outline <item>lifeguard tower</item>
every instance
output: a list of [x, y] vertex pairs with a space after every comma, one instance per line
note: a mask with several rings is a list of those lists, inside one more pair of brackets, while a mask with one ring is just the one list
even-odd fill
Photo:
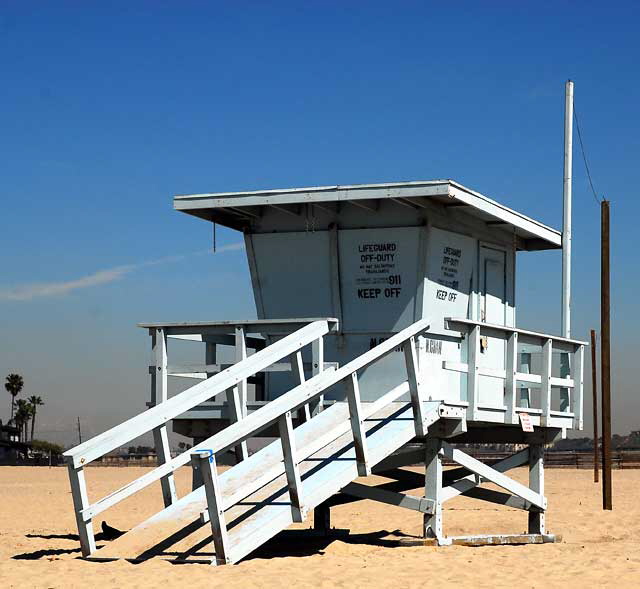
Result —
[[[428, 181], [177, 196], [174, 209], [238, 231], [244, 236], [258, 319], [195, 323], [145, 323], [153, 341], [150, 409], [66, 453], [83, 555], [98, 559], [164, 557], [172, 560], [236, 563], [293, 522], [301, 522], [315, 509], [314, 527], [327, 529], [331, 503], [345, 497], [373, 499], [422, 514], [425, 536], [435, 543], [540, 543], [555, 539], [545, 528], [543, 447], [571, 429], [582, 429], [584, 342], [516, 327], [516, 253], [562, 248], [562, 234], [452, 180]], [[83, 467], [104, 454], [152, 430], [159, 459], [158, 467], [93, 504], [87, 499]], [[528, 513], [528, 534], [450, 537], [443, 532], [442, 504], [460, 494], [520, 509]], [[101, 513], [155, 481], [161, 481], [165, 508], [104, 547], [96, 549], [92, 520]], [[513, 455], [489, 467], [455, 445], [463, 443], [501, 443], [518, 445]], [[199, 366], [174, 364], [168, 359], [167, 342], [178, 340], [203, 342], [203, 363]], [[177, 498], [172, 472], [190, 463], [195, 472], [193, 492]], [[170, 428], [195, 440], [194, 449], [171, 457], [166, 430]], [[396, 481], [392, 490], [355, 480], [372, 472]], [[508, 477], [504, 472], [528, 463], [530, 475], [528, 487]], [[168, 377], [190, 379], [194, 386], [169, 397]], [[249, 456], [246, 441], [259, 436], [276, 436], [275, 440]], [[219, 474], [215, 462], [230, 449], [237, 455], [237, 464]], [[401, 467], [424, 463], [424, 478]], [[460, 467], [442, 471], [445, 457]], [[425, 492], [415, 496], [405, 492], [422, 484]], [[500, 492], [480, 486], [487, 481], [502, 487]]]

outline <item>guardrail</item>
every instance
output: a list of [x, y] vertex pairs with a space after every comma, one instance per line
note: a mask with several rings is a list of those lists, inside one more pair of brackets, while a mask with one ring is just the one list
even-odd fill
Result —
[[[229, 563], [230, 544], [224, 515], [224, 511], [254, 492], [265, 481], [261, 480], [250, 481], [234, 494], [232, 504], [224, 498], [217, 474], [215, 456], [243, 442], [274, 424], [278, 423], [283, 455], [283, 471], [286, 476], [293, 521], [300, 522], [305, 520], [307, 509], [300, 472], [299, 463], [316, 450], [306, 448], [301, 450], [296, 447], [291, 414], [315, 399], [330, 387], [344, 381], [347, 386], [347, 398], [349, 410], [349, 422], [353, 437], [358, 474], [363, 477], [371, 474], [364, 423], [366, 417], [394, 402], [408, 391], [411, 400], [416, 436], [425, 437], [427, 427], [423, 404], [426, 396], [418, 363], [416, 338], [429, 329], [429, 321], [421, 320], [396, 334], [337, 370], [328, 370], [299, 385], [256, 411], [244, 419], [233, 424], [192, 448], [192, 466], [201, 472], [205, 488], [208, 510], [208, 518], [211, 526], [217, 564]], [[373, 403], [367, 403], [366, 409], [361, 402], [357, 373], [399, 347], [403, 347], [407, 377], [404, 381]], [[274, 478], [280, 474], [271, 472], [269, 476]]]
[[[531, 401], [530, 397], [524, 399], [525, 406], [518, 406], [516, 395], [518, 382], [539, 385], [541, 390], [540, 426], [552, 427], [554, 417], [565, 417], [573, 419], [573, 429], [583, 430], [583, 383], [584, 349], [586, 342], [505, 326], [458, 318], [446, 318], [448, 329], [460, 330], [467, 339], [467, 363], [444, 361], [443, 368], [467, 374], [467, 396], [468, 408], [467, 419], [471, 421], [480, 420], [481, 414], [479, 387], [479, 376], [485, 376], [505, 380], [505, 423], [517, 424], [519, 420], [519, 413], [531, 408]], [[481, 344], [483, 336], [490, 336], [505, 340], [506, 345], [505, 369], [500, 369], [479, 365], [482, 352]], [[518, 353], [519, 342], [542, 346], [542, 374], [519, 372]], [[554, 350], [570, 354], [569, 373], [566, 377], [552, 377], [552, 355]], [[560, 411], [552, 411], [552, 387], [561, 387], [568, 392], [561, 394]]]
[[[190, 461], [190, 450], [172, 458], [170, 456], [166, 424], [172, 419], [201, 403], [226, 391], [235, 421], [239, 423], [244, 419], [238, 389], [250, 377], [285, 358], [290, 357], [300, 379], [304, 382], [304, 370], [301, 350], [310, 343], [318, 357], [323, 358], [323, 336], [336, 329], [337, 320], [332, 318], [313, 321], [234, 365], [200, 382], [171, 398], [166, 399], [166, 333], [156, 334], [155, 343], [157, 363], [156, 385], [163, 396], [155, 399], [158, 404], [142, 413], [64, 453], [67, 462], [75, 513], [83, 556], [89, 555], [96, 549], [92, 523], [92, 518], [157, 480], [161, 480], [165, 507], [177, 500], [172, 472]], [[142, 435], [152, 431], [160, 449], [158, 456], [161, 465], [92, 504], [89, 501], [83, 468], [96, 459]], [[283, 324], [298, 326], [302, 320], [284, 320]], [[322, 361], [318, 367], [320, 372], [323, 367]], [[246, 457], [246, 445], [242, 452]], [[308, 405], [305, 414], [309, 417]]]

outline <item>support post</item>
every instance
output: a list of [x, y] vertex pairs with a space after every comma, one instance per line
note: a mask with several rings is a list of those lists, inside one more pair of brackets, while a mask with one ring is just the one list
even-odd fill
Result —
[[518, 332], [512, 332], [507, 341], [506, 368], [505, 390], [506, 412], [506, 422], [512, 424], [518, 424], [518, 415], [516, 411], [517, 402], [516, 401], [516, 389], [517, 383], [516, 379], [517, 367], [517, 358], [518, 336]]
[[603, 200], [601, 204], [601, 383], [602, 405], [602, 451], [603, 455], [602, 466], [602, 476], [603, 509], [612, 511], [611, 432], [611, 403], [610, 380], [610, 246], [609, 223], [610, 212], [609, 201]]
[[[304, 371], [304, 365], [301, 351], [299, 350], [290, 356], [291, 369], [295, 376], [295, 380], [300, 384], [304, 383], [306, 379]], [[298, 416], [301, 422], [307, 422], [311, 417], [309, 404], [305, 404], [298, 412]]]
[[598, 411], [597, 388], [597, 374], [596, 351], [596, 346], [597, 342], [595, 329], [590, 331], [591, 343], [591, 360], [592, 382], [593, 425], [594, 455], [593, 457], [594, 465], [594, 482], [599, 483], [599, 447], [598, 443], [599, 439], [598, 430]]
[[83, 467], [74, 468], [70, 461], [68, 464], [68, 470], [74, 509], [81, 547], [82, 555], [86, 557], [93, 553], [96, 549], [94, 533], [91, 519], [85, 521], [81, 512], [89, 506], [89, 501], [86, 486]]
[[[236, 325], [235, 332], [235, 362], [237, 363], [241, 362], [247, 358], [247, 351], [244, 328]], [[240, 414], [242, 418], [247, 417], [247, 380], [244, 379], [239, 382], [237, 387], [241, 410]]]
[[425, 441], [425, 498], [429, 500], [433, 501], [433, 513], [424, 515], [423, 524], [423, 538], [434, 538], [439, 541], [443, 539], [442, 504], [442, 474], [443, 472], [441, 454], [440, 456], [441, 442], [439, 439], [428, 437]]
[[294, 522], [303, 522], [306, 518], [306, 509], [302, 504], [302, 483], [301, 479], [293, 429], [291, 412], [287, 411], [278, 421], [288, 488], [291, 503], [292, 517]]
[[404, 353], [410, 393], [411, 403], [413, 409], [416, 437], [425, 437], [424, 415], [422, 402], [423, 400], [421, 376], [418, 364], [415, 337], [410, 337], [404, 344]]
[[[540, 495], [540, 497], [544, 497], [544, 446], [541, 444], [533, 444], [529, 446], [529, 486], [531, 490]], [[529, 510], [528, 515], [528, 530], [529, 534], [545, 534], [545, 515], [544, 510]]]
[[467, 400], [468, 404], [467, 413], [467, 421], [474, 421], [477, 415], [479, 398], [479, 365], [478, 365], [480, 353], [480, 326], [476, 325], [469, 333], [468, 340], [468, 364], [467, 387]]
[[541, 420], [541, 425], [548, 427], [551, 421], [551, 398], [552, 388], [551, 384], [552, 370], [552, 339], [547, 339], [542, 346], [542, 363], [541, 386], [541, 407], [542, 411]]
[[353, 372], [347, 382], [347, 397], [349, 409], [350, 420], [353, 436], [358, 475], [361, 476], [367, 476], [371, 474], [371, 470], [369, 465], [366, 435], [362, 413], [360, 394], [358, 382], [357, 373]]
[[[241, 404], [238, 387], [232, 387], [226, 391], [231, 420], [235, 423], [242, 419]], [[235, 447], [236, 461], [240, 462], [244, 460], [248, 457], [248, 448], [246, 440], [245, 440]]]
[[[168, 400], [167, 365], [167, 341], [165, 329], [159, 328], [152, 330], [152, 345], [155, 362], [155, 368], [152, 374], [151, 383], [151, 401], [153, 407]], [[171, 460], [170, 448], [166, 424], [153, 429], [153, 435], [158, 464], [161, 465]], [[161, 486], [164, 504], [166, 508], [178, 499], [173, 474], [171, 473], [161, 478]]]
[[215, 551], [215, 557], [211, 564], [223, 565], [230, 562], [229, 550], [230, 546], [229, 538], [224, 515], [222, 496], [219, 480], [217, 473], [215, 456], [211, 450], [206, 450], [192, 453], [192, 467], [200, 471], [200, 475], [204, 482], [210, 524]]
[[[312, 376], [315, 376], [321, 373], [324, 369], [324, 344], [322, 336], [312, 342]], [[312, 417], [316, 415], [323, 410], [324, 400], [324, 394], [317, 396], [310, 404], [310, 412]]]
[[574, 429], [582, 430], [584, 425], [583, 421], [584, 405], [584, 345], [578, 345], [570, 360], [571, 364], [571, 377], [574, 383], [572, 398], [573, 404], [572, 408], [574, 425]]
[[314, 508], [313, 518], [314, 518], [313, 526], [315, 531], [325, 536], [329, 534], [331, 527], [330, 506], [327, 500]]

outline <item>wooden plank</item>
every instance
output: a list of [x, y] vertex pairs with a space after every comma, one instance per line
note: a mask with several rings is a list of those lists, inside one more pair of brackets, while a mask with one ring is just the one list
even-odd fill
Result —
[[516, 399], [517, 385], [516, 374], [517, 376], [518, 342], [518, 334], [515, 332], [509, 335], [507, 342], [505, 392], [506, 409], [505, 420], [506, 423], [515, 424], [518, 422], [518, 416], [516, 412], [517, 403]]
[[[479, 477], [475, 474], [471, 474], [452, 483], [443, 489], [442, 496], [442, 503], [464, 493], [483, 482], [481, 477]], [[499, 472], [504, 472], [527, 463], [529, 456], [529, 451], [526, 449], [502, 460], [491, 466], [492, 469]]]
[[[324, 342], [323, 337], [320, 337], [312, 342], [312, 362], [311, 373], [313, 377], [321, 373], [324, 369]], [[320, 395], [309, 404], [311, 416], [315, 416], [324, 409], [324, 395]]]
[[574, 429], [582, 430], [584, 426], [583, 416], [584, 412], [584, 346], [579, 346], [573, 356], [573, 367], [571, 376], [576, 384], [573, 393], [572, 398], [573, 402], [572, 411], [574, 415]]
[[541, 398], [541, 410], [542, 408], [541, 424], [546, 427], [549, 423], [551, 418], [551, 406], [552, 385], [551, 381], [552, 375], [552, 356], [553, 350], [552, 345], [552, 341], [549, 337], [542, 345], [542, 359], [541, 390], [540, 394]]
[[96, 548], [94, 533], [91, 518], [84, 518], [83, 511], [89, 504], [89, 502], [83, 468], [75, 468], [69, 461], [68, 470], [72, 497], [82, 554], [85, 557], [95, 552]]
[[307, 509], [303, 503], [303, 494], [302, 483], [299, 466], [299, 462], [296, 451], [291, 412], [287, 412], [279, 419], [279, 430], [283, 454], [289, 496], [291, 504], [292, 518], [294, 522], [301, 522], [306, 519]]
[[475, 459], [454, 447], [443, 441], [441, 453], [445, 456], [486, 480], [492, 482], [513, 494], [518, 496], [528, 501], [532, 504], [542, 509], [546, 508], [546, 501], [541, 494], [517, 482], [503, 474], [494, 466], [493, 468]]
[[528, 510], [531, 508], [531, 504], [522, 498], [509, 494], [489, 489], [478, 487], [474, 487], [463, 493], [464, 496], [497, 504], [501, 504], [507, 507], [523, 510]]
[[[171, 419], [233, 386], [236, 386], [239, 381], [258, 372], [264, 368], [290, 354], [296, 349], [300, 349], [318, 337], [329, 332], [329, 327], [326, 321], [320, 321], [311, 324], [250, 356], [241, 364], [235, 365], [224, 372], [197, 384], [156, 407], [150, 409], [95, 437], [65, 452], [64, 456], [71, 458], [75, 467], [84, 465], [156, 427], [164, 424]], [[189, 462], [188, 453], [181, 465]]]
[[[167, 343], [165, 331], [161, 328], [152, 330], [152, 351], [155, 361], [155, 369], [151, 379], [151, 402], [153, 406], [166, 402], [168, 398], [167, 367]], [[154, 446], [159, 464], [164, 464], [171, 460], [171, 454], [166, 423], [153, 429]], [[164, 505], [166, 507], [177, 500], [177, 493], [173, 474], [169, 473], [160, 479]]]
[[422, 403], [424, 399], [422, 379], [418, 364], [416, 345], [415, 337], [412, 336], [404, 342], [403, 348], [404, 350], [405, 362], [408, 379], [411, 402], [414, 413], [414, 418], [416, 437], [424, 437], [426, 432], [424, 422], [423, 407]]
[[434, 502], [423, 497], [416, 497], [408, 494], [395, 492], [360, 483], [353, 482], [341, 489], [341, 492], [354, 497], [372, 500], [416, 511], [427, 514], [431, 514], [434, 509]]
[[552, 335], [522, 329], [510, 326], [486, 323], [464, 318], [458, 318], [446, 317], [445, 322], [449, 324], [449, 329], [457, 329], [457, 326], [461, 326], [463, 331], [469, 331], [472, 326], [480, 326], [483, 331], [493, 331], [500, 332], [504, 334], [517, 333], [520, 335], [528, 336], [536, 339], [543, 340], [551, 339], [555, 342], [561, 342], [576, 345], [587, 345], [588, 342]]
[[229, 563], [230, 542], [226, 524], [220, 485], [216, 467], [215, 455], [211, 452], [200, 452], [192, 453], [192, 461], [193, 467], [199, 469], [203, 480], [208, 508], [209, 518], [215, 552], [215, 557], [211, 563], [221, 565]]
[[423, 516], [423, 538], [443, 538], [443, 520], [442, 507], [444, 499], [442, 495], [443, 489], [442, 485], [443, 473], [443, 468], [440, 454], [441, 450], [441, 441], [435, 438], [428, 437], [425, 441], [425, 498], [432, 503], [432, 512]]
[[467, 400], [468, 404], [467, 413], [467, 421], [474, 421], [477, 415], [479, 400], [479, 366], [480, 344], [480, 325], [475, 325], [471, 330], [468, 336], [468, 363], [469, 367], [467, 379]]
[[[241, 404], [238, 388], [236, 387], [232, 387], [227, 390], [227, 402], [229, 407], [229, 411], [232, 423], [237, 423], [243, 419]], [[237, 462], [244, 460], [248, 457], [248, 449], [246, 440], [244, 440], [234, 448]]]
[[[473, 547], [488, 546], [511, 545], [517, 546], [522, 545], [552, 543], [561, 541], [561, 536], [548, 534], [496, 534], [490, 535], [451, 536], [446, 538], [446, 545], [451, 545]], [[443, 545], [435, 539], [402, 538], [398, 540], [398, 545], [403, 546], [439, 546]]]
[[367, 476], [371, 474], [371, 470], [369, 464], [366, 437], [363, 418], [357, 374], [354, 372], [346, 382], [347, 390], [347, 397], [349, 408], [350, 423], [353, 436], [357, 465], [358, 474], [361, 476]]
[[[294, 373], [294, 377], [300, 385], [306, 381], [304, 369], [304, 365], [301, 352], [297, 351], [291, 358], [291, 369]], [[308, 421], [311, 417], [310, 406], [306, 403], [298, 413], [299, 419], [303, 422]]]
[[[245, 329], [241, 326], [235, 326], [235, 362], [240, 363], [247, 359], [247, 349], [245, 339]], [[239, 380], [237, 387], [242, 417], [246, 417], [247, 413], [247, 379], [246, 377]]]
[[[532, 444], [529, 448], [529, 485], [532, 491], [539, 495], [543, 500], [543, 505], [537, 505], [545, 510], [544, 499], [544, 447], [540, 444]], [[531, 534], [545, 534], [545, 515], [544, 511], [529, 511], [528, 524], [528, 532]]]

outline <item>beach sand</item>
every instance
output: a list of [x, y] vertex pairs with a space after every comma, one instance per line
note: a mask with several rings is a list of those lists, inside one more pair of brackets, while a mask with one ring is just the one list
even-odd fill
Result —
[[[562, 543], [524, 546], [461, 547], [388, 547], [384, 541], [421, 533], [421, 516], [417, 513], [365, 500], [332, 508], [332, 526], [351, 529], [349, 539], [297, 541], [286, 545], [276, 539], [255, 555], [237, 565], [218, 567], [197, 564], [175, 565], [155, 559], [138, 565], [123, 561], [96, 563], [80, 560], [66, 468], [0, 467], [0, 587], [91, 587], [205, 587], [222, 586], [226, 588], [277, 587], [449, 587], [640, 587], [640, 470], [614, 471], [614, 511], [608, 513], [601, 510], [600, 486], [593, 483], [592, 471], [551, 469], [545, 471], [548, 502], [547, 531], [562, 535]], [[527, 513], [466, 498], [458, 498], [446, 503], [444, 518], [446, 535], [486, 533], [525, 533]], [[108, 511], [95, 522], [98, 531], [102, 518], [116, 528], [127, 529], [161, 508], [160, 489], [154, 485]], [[138, 468], [87, 468], [90, 497], [93, 501], [146, 471]], [[182, 468], [176, 475], [180, 495], [188, 491], [191, 472]], [[514, 478], [525, 481], [525, 469], [513, 471]], [[311, 519], [294, 527], [310, 527]]]

